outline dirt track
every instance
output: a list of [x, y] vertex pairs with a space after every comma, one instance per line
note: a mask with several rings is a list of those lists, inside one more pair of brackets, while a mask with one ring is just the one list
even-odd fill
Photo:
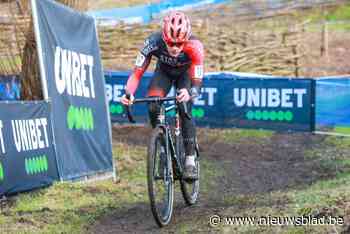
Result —
[[[314, 147], [319, 147], [324, 139], [324, 137], [303, 133], [286, 134], [274, 133], [271, 138], [254, 139], [248, 137], [239, 139], [235, 142], [227, 142], [207, 136], [205, 128], [198, 132], [202, 160], [208, 162], [216, 172], [212, 172], [210, 178], [205, 178], [216, 183], [209, 183], [209, 188], [201, 192], [199, 203], [193, 207], [186, 207], [179, 193], [175, 202], [176, 205], [172, 223], [168, 227], [159, 229], [154, 222], [148, 203], [136, 204], [126, 209], [115, 211], [114, 215], [103, 218], [90, 229], [94, 233], [170, 233], [179, 232], [182, 223], [194, 223], [191, 232], [215, 233], [219, 232], [208, 225], [209, 216], [217, 213], [232, 212], [253, 206], [247, 202], [235, 202], [234, 198], [244, 195], [268, 195], [272, 191], [302, 188], [322, 178], [333, 176], [331, 172], [320, 166], [319, 162], [305, 158], [305, 151]], [[147, 141], [148, 129], [142, 128], [115, 128], [114, 133], [131, 144], [144, 145]], [[271, 204], [271, 206], [282, 205], [286, 201], [279, 201], [280, 204]], [[227, 202], [227, 197], [234, 201], [230, 203]]]

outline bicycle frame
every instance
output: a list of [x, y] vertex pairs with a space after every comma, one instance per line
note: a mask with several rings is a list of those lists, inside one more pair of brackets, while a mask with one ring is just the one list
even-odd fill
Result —
[[[165, 108], [163, 104], [161, 107], [161, 111], [159, 120], [162, 121], [157, 125], [165, 130], [166, 134], [166, 138], [168, 139], [167, 144], [171, 144], [166, 146], [168, 151], [170, 148], [170, 152], [172, 159], [172, 160], [175, 164], [174, 170], [176, 178], [176, 179], [183, 174], [183, 168], [180, 157], [180, 133], [181, 135], [180, 119], [178, 110], [178, 106], [176, 104], [166, 108]], [[171, 124], [169, 124], [165, 115], [168, 112], [175, 109], [176, 116], [175, 117], [175, 124], [174, 128], [175, 140], [175, 144], [171, 132]]]
[[[161, 103], [160, 113], [158, 117], [159, 122], [156, 126], [163, 128], [166, 134], [167, 141], [166, 150], [170, 150], [170, 152], [173, 162], [175, 162], [175, 175], [178, 177], [183, 174], [183, 168], [180, 157], [180, 140], [181, 134], [180, 119], [178, 108], [178, 103], [172, 105], [168, 107], [164, 107], [164, 102], [168, 101], [172, 101], [176, 100], [176, 97], [166, 97], [162, 98], [158, 97], [149, 97], [147, 98], [134, 99], [134, 103], [151, 102], [157, 102]], [[171, 125], [166, 117], [166, 113], [171, 112], [169, 111], [175, 110], [175, 124], [174, 128], [175, 138], [175, 144], [171, 132]], [[129, 106], [127, 108], [127, 114], [130, 122], [135, 123], [135, 122], [131, 114]], [[187, 118], [191, 118], [187, 112], [187, 107], [188, 106], [184, 105], [184, 111]], [[178, 179], [180, 178], [175, 178]]]
[[[157, 224], [161, 227], [167, 225], [170, 221], [173, 213], [174, 193], [174, 180], [179, 180], [182, 194], [187, 205], [193, 205], [197, 201], [199, 189], [199, 179], [194, 181], [188, 182], [183, 178], [184, 168], [184, 151], [182, 137], [180, 123], [180, 112], [179, 110], [181, 103], [176, 103], [166, 108], [163, 102], [167, 101], [176, 100], [176, 97], [167, 97], [163, 98], [157, 97], [149, 97], [151, 98], [135, 99], [133, 103], [144, 102], [155, 102], [160, 104], [160, 112], [158, 116], [157, 126], [152, 133], [147, 156], [147, 179], [151, 210]], [[157, 153], [158, 141], [165, 141], [166, 164], [162, 164], [161, 158], [164, 158], [160, 152]], [[155, 188], [158, 182], [163, 183], [162, 186], [166, 193], [162, 195], [160, 201], [157, 201], [157, 188]], [[166, 115], [166, 114], [173, 110], [175, 110], [175, 124], [171, 123]], [[187, 111], [187, 104], [182, 102], [184, 115], [189, 119], [191, 118]], [[127, 113], [130, 122], [134, 122], [130, 110], [130, 106], [127, 106]], [[199, 162], [197, 161], [196, 163], [199, 176]], [[196, 143], [197, 158], [199, 156], [198, 147]], [[160, 158], [157, 164], [155, 158]], [[154, 170], [157, 166], [158, 170]]]

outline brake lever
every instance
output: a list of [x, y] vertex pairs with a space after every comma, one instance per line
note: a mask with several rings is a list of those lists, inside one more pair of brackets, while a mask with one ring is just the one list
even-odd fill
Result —
[[[136, 122], [133, 117], [131, 113], [131, 106], [129, 105], [124, 105], [125, 109], [126, 109], [127, 115], [129, 122], [133, 123], [137, 123]], [[126, 94], [126, 98], [129, 99], [130, 99], [130, 94]]]
[[[183, 105], [184, 113], [186, 118], [190, 120], [193, 118], [189, 115], [188, 110], [186, 103], [187, 102], [182, 102], [179, 104]], [[181, 92], [179, 90], [176, 91], [177, 95]]]

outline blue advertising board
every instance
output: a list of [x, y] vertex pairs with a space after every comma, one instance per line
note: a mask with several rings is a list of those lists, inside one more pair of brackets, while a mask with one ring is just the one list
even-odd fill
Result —
[[349, 134], [350, 132], [350, 79], [349, 75], [344, 77], [323, 77], [316, 80], [316, 113], [315, 117], [316, 125], [317, 130], [326, 131], [332, 131]]
[[55, 136], [58, 166], [61, 179], [66, 180], [74, 180], [82, 177], [95, 175], [98, 173], [114, 171], [112, 158], [110, 122], [105, 95], [105, 86], [101, 63], [99, 47], [95, 22], [92, 17], [82, 14], [54, 1], [46, 0], [32, 0], [33, 12], [39, 54], [41, 77], [43, 86], [44, 98], [52, 100], [52, 118]]
[[0, 102], [0, 107], [2, 111], [0, 113], [0, 196], [16, 193], [22, 191], [30, 190], [34, 188], [50, 185], [54, 181], [59, 179], [58, 174], [52, 132], [50, 114], [50, 105], [46, 102], [20, 102], [14, 101], [9, 103]]
[[20, 100], [20, 83], [19, 76], [17, 75], [0, 75], [0, 99], [1, 101], [8, 100], [6, 101]]
[[[207, 73], [204, 78], [201, 94], [194, 102], [194, 106], [192, 112], [198, 126], [232, 128], [232, 127], [249, 128], [257, 128], [278, 130], [305, 131], [312, 131], [314, 128], [314, 81], [310, 79], [293, 79], [262, 76], [256, 74], [236, 73]], [[120, 102], [120, 98], [124, 93], [124, 89], [129, 73], [127, 72], [109, 72], [105, 72], [107, 100], [109, 101], [110, 105], [111, 118], [113, 122], [126, 123], [127, 120], [124, 109]], [[133, 113], [138, 122], [147, 123], [147, 107], [138, 105], [133, 108]], [[152, 77], [152, 73], [146, 73], [142, 79], [141, 84], [136, 93], [136, 97], [143, 97], [146, 93], [148, 84]]]
[[314, 111], [313, 94], [313, 81], [309, 79], [264, 78], [266, 79], [252, 78], [239, 78], [237, 79], [229, 79], [221, 80], [219, 85], [222, 91], [220, 99], [224, 102], [222, 112], [225, 126], [229, 126], [253, 128], [257, 129], [261, 128], [265, 129], [303, 131], [313, 131], [313, 115]]
[[89, 11], [88, 14], [94, 17], [100, 21], [109, 24], [115, 24], [121, 21], [124, 23], [149, 23], [153, 18], [170, 10], [180, 10], [191, 9], [195, 7], [198, 7], [211, 4], [217, 4], [221, 3], [228, 2], [228, 0], [164, 0], [157, 3], [143, 4], [130, 7], [117, 8], [104, 10], [93, 11]]

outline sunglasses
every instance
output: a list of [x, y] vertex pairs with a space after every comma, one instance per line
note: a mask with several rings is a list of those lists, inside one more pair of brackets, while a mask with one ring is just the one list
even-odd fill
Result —
[[170, 47], [175, 47], [179, 48], [183, 46], [184, 42], [167, 42], [167, 45]]

